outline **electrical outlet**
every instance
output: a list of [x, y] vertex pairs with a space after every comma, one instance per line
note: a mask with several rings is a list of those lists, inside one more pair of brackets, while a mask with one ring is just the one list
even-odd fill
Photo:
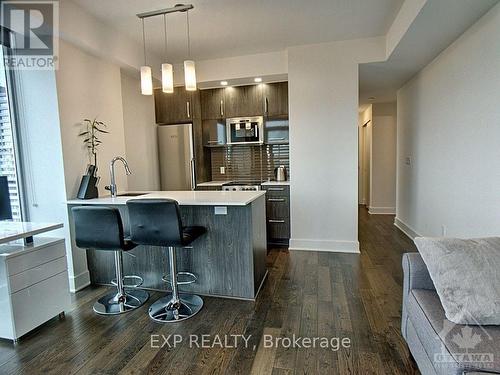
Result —
[[214, 214], [217, 215], [227, 215], [227, 207], [223, 206], [215, 206], [214, 209]]
[[441, 232], [443, 233], [441, 233], [443, 237], [446, 237], [447, 233], [447, 227], [444, 225], [442, 225], [441, 228], [442, 229]]
[[220, 174], [225, 174], [225, 167], [220, 167]]
[[405, 159], [405, 164], [409, 166], [411, 166], [412, 161], [411, 158], [412, 157], [407, 156]]

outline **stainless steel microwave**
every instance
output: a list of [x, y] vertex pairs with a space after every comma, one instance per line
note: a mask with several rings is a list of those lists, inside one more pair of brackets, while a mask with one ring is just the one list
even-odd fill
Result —
[[256, 117], [252, 117], [230, 118], [226, 120], [227, 144], [263, 144], [264, 140], [263, 122], [263, 118], [261, 115]]

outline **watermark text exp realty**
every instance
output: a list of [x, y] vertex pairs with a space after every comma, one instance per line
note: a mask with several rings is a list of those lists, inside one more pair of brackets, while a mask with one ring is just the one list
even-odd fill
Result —
[[[183, 345], [187, 345], [191, 348], [236, 348], [241, 347], [248, 348], [251, 344], [253, 350], [257, 350], [257, 345], [251, 343], [252, 335], [241, 335], [237, 334], [223, 335], [211, 335], [207, 334], [199, 335], [192, 334], [185, 337], [179, 334], [163, 335], [156, 334], [151, 336], [150, 344], [152, 348], [175, 348]], [[312, 348], [328, 349], [336, 352], [342, 348], [348, 349], [351, 345], [351, 339], [347, 337], [340, 338], [338, 337], [304, 337], [293, 335], [290, 337], [275, 337], [271, 335], [265, 334], [262, 337], [262, 346], [264, 349], [281, 347], [284, 348], [303, 348], [307, 349]]]

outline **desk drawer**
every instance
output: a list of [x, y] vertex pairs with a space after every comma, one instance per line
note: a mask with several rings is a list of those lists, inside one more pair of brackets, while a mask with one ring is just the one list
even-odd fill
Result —
[[21, 336], [62, 312], [68, 309], [70, 302], [68, 275], [65, 271], [43, 281], [31, 286], [11, 295], [13, 318], [14, 316], [15, 336], [16, 338]]
[[65, 271], [67, 268], [66, 257], [64, 256], [53, 261], [46, 263], [40, 265], [20, 273], [13, 275], [9, 277], [10, 281], [10, 292], [14, 293], [28, 287], [40, 282], [53, 276]]
[[33, 251], [7, 259], [8, 271], [9, 275], [14, 275], [26, 271], [30, 269], [52, 261], [62, 257], [66, 255], [64, 240], [60, 240], [41, 246]]

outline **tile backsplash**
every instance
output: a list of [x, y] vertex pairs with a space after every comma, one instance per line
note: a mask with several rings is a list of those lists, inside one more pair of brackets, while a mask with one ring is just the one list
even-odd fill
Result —
[[[289, 144], [266, 144], [264, 145], [232, 145], [224, 147], [217, 147], [211, 148], [211, 166], [212, 180], [217, 181], [232, 180], [247, 181], [256, 180], [265, 181], [274, 179], [274, 169], [283, 164], [286, 168], [290, 177], [289, 158]], [[221, 174], [221, 167], [225, 167], [225, 174]]]

